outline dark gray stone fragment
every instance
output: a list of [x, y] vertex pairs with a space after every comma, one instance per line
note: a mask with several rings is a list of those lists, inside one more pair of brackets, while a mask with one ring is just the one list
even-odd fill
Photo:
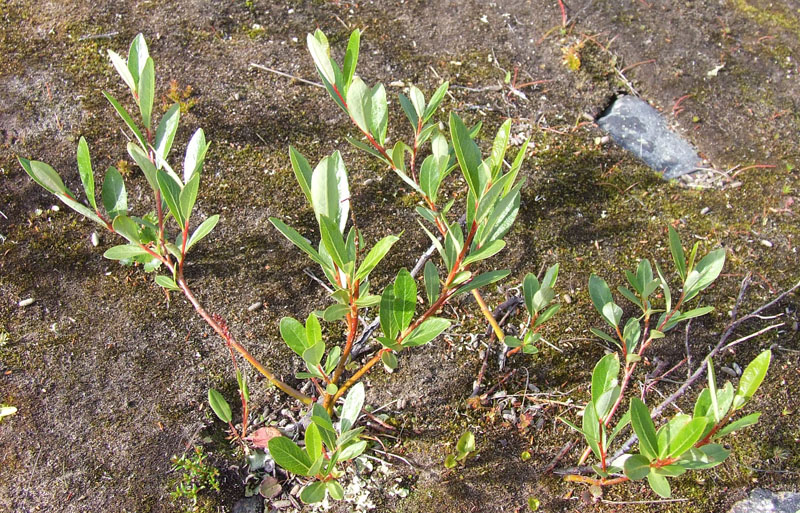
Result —
[[791, 492], [774, 492], [760, 488], [756, 488], [751, 493], [750, 497], [736, 503], [728, 513], [795, 513], [800, 511], [800, 494]]
[[612, 105], [597, 121], [600, 128], [607, 132], [615, 142], [645, 162], [648, 166], [661, 173], [665, 179], [671, 179], [694, 171], [701, 160], [694, 148], [686, 141], [669, 129], [661, 114], [646, 102], [633, 96], [625, 95], [615, 100]]
[[245, 498], [238, 501], [234, 504], [233, 513], [263, 513], [264, 509], [264, 499], [259, 495], [256, 496]]

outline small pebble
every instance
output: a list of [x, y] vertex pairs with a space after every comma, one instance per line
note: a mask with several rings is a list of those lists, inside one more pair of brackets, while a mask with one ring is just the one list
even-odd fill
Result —
[[51, 208], [51, 209], [53, 212], [57, 212], [60, 211], [60, 207], [57, 205], [53, 205]]
[[277, 501], [272, 501], [271, 504], [272, 507], [278, 509], [284, 509], [292, 506], [291, 502], [288, 500], [279, 500]]
[[736, 371], [729, 367], [725, 366], [721, 367], [721, 369], [722, 371], [732, 377], [737, 377], [737, 375]]
[[96, 232], [93, 232], [90, 239], [93, 246], [96, 247], [99, 245], [99, 238]]
[[564, 302], [567, 304], [571, 304], [572, 303], [572, 299], [570, 295], [568, 294], [564, 294], [562, 297]]
[[247, 307], [249, 308], [247, 308], [250, 313], [259, 309], [263, 306], [263, 303], [259, 301], [258, 301]]
[[29, 298], [22, 300], [17, 304], [21, 307], [25, 307], [31, 305], [36, 300], [33, 298]]
[[762, 245], [769, 248], [773, 247], [773, 243], [771, 241], [767, 240], [762, 240], [761, 242], [761, 246]]
[[709, 207], [705, 207], [701, 209], [700, 214], [703, 215], [707, 214], [710, 210], [710, 208]]
[[238, 93], [234, 93], [234, 100], [239, 101], [241, 97], [239, 93], [237, 92]]

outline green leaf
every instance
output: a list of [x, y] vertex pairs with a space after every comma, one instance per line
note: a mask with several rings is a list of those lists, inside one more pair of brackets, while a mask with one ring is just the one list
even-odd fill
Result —
[[341, 435], [335, 440], [335, 446], [342, 447], [346, 446], [352, 441], [356, 439], [365, 428], [360, 426], [359, 428], [351, 429], [347, 431], [343, 431]]
[[498, 131], [494, 140], [491, 152], [489, 159], [491, 163], [491, 172], [493, 180], [502, 172], [502, 167], [510, 136], [512, 120], [509, 117], [501, 126]]
[[623, 313], [622, 309], [612, 301], [604, 305], [604, 306], [601, 312], [603, 317], [608, 323], [616, 328], [619, 324]]
[[330, 57], [330, 52], [327, 38], [318, 28], [313, 36], [311, 33], [307, 35], [307, 45], [317, 70], [321, 77], [331, 84], [335, 84], [335, 76]]
[[306, 330], [302, 323], [291, 317], [283, 317], [279, 323], [280, 334], [287, 345], [297, 354], [302, 357], [305, 350], [311, 346], [307, 339]]
[[454, 295], [462, 294], [473, 290], [496, 282], [506, 277], [510, 271], [506, 270], [497, 270], [480, 274], [464, 285], [457, 289]]
[[243, 376], [241, 372], [238, 370], [236, 371], [237, 377], [237, 383], [240, 390], [243, 396], [245, 401], [249, 401], [250, 399], [249, 389], [246, 376]]
[[135, 83], [138, 84], [140, 76], [144, 67], [146, 60], [149, 56], [149, 52], [143, 34], [139, 33], [134, 39], [131, 44], [129, 50], [127, 66], [132, 77]]
[[687, 469], [707, 469], [718, 465], [724, 461], [728, 456], [731, 453], [718, 444], [706, 444], [699, 448], [693, 448], [686, 452], [679, 461], [678, 464]]
[[539, 326], [543, 324], [551, 318], [560, 310], [561, 306], [560, 304], [556, 304], [551, 306], [540, 315], [537, 318], [534, 324], [534, 328]]
[[526, 307], [530, 315], [534, 315], [535, 311], [533, 301], [534, 294], [540, 289], [540, 285], [536, 275], [532, 273], [528, 273], [523, 280], [523, 294]]
[[363, 406], [365, 398], [365, 392], [363, 383], [359, 382], [351, 388], [346, 397], [340, 416], [341, 427], [340, 432], [344, 432], [350, 430], [355, 424]]
[[708, 390], [710, 395], [712, 416], [715, 422], [719, 422], [722, 418], [722, 414], [719, 408], [718, 402], [716, 382], [716, 376], [711, 358], [706, 360], [707, 370], [707, 377], [709, 386]]
[[179, 194], [179, 198], [181, 213], [185, 224], [190, 219], [194, 204], [195, 204], [199, 187], [200, 174], [194, 174], [181, 190]]
[[350, 311], [350, 307], [348, 305], [340, 304], [333, 304], [326, 308], [323, 312], [323, 319], [328, 322], [334, 322], [345, 318], [346, 314]]
[[449, 87], [449, 82], [445, 81], [440, 85], [432, 95], [424, 111], [423, 116], [423, 122], [427, 122], [430, 118], [435, 112], [437, 110]]
[[663, 476], [654, 472], [655, 470], [654, 468], [647, 476], [648, 483], [655, 493], [664, 498], [671, 498], [671, 491], [670, 486], [666, 478]]
[[412, 130], [416, 133], [417, 130], [420, 125], [420, 121], [419, 116], [413, 103], [409, 98], [404, 95], [403, 93], [398, 94], [398, 99], [400, 103], [402, 109], [412, 126]]
[[232, 419], [232, 415], [230, 406], [221, 394], [214, 389], [209, 389], [208, 398], [210, 405], [212, 409], [219, 419], [226, 423], [230, 423]]
[[510, 170], [507, 174], [511, 176], [510, 180], [506, 184], [506, 189], [504, 190], [504, 194], [508, 194], [515, 182], [519, 171], [524, 160], [526, 153], [530, 140], [528, 137], [521, 146], [513, 162]]
[[190, 248], [209, 234], [219, 221], [219, 215], [216, 214], [211, 216], [200, 224], [191, 235], [187, 242], [186, 247], [187, 253]]
[[716, 433], [713, 438], [716, 439], [724, 436], [732, 432], [737, 431], [749, 426], [757, 423], [761, 414], [760, 412], [755, 412], [728, 424]]
[[592, 402], [589, 402], [584, 409], [582, 421], [582, 429], [580, 430], [583, 434], [587, 444], [597, 458], [601, 458], [601, 453], [599, 444], [601, 437], [601, 424], [596, 411]]
[[681, 455], [693, 446], [702, 436], [708, 420], [706, 417], [699, 417], [691, 420], [669, 441], [666, 450], [662, 450], [667, 458], [673, 458]]
[[455, 457], [456, 456], [452, 454], [448, 454], [445, 459], [444, 464], [445, 467], [449, 469], [454, 468], [457, 464]]
[[166, 160], [172, 146], [175, 135], [178, 127], [180, 116], [180, 105], [175, 102], [163, 116], [156, 130], [155, 143], [155, 151], [157, 156], [162, 160]]
[[449, 123], [454, 149], [460, 166], [465, 179], [470, 189], [476, 198], [480, 198], [483, 192], [483, 186], [489, 177], [487, 176], [482, 177], [479, 169], [482, 162], [481, 152], [477, 145], [469, 136], [469, 131], [457, 114], [451, 112]]
[[685, 286], [686, 294], [685, 300], [688, 301], [714, 282], [721, 272], [725, 262], [726, 254], [725, 250], [721, 248], [708, 253], [698, 264], [696, 268], [687, 275]]
[[650, 412], [646, 405], [639, 399], [635, 397], [631, 399], [630, 407], [632, 428], [639, 439], [639, 444], [640, 452], [651, 461], [655, 460], [659, 454], [658, 447], [657, 434], [653, 422], [650, 417]]
[[105, 208], [112, 220], [120, 215], [127, 215], [127, 195], [123, 179], [120, 173], [115, 167], [112, 166], [107, 169], [101, 193], [102, 201]]
[[155, 81], [154, 61], [148, 56], [144, 66], [140, 74], [138, 84], [139, 106], [143, 124], [145, 128], [149, 130], [151, 126], [151, 117], [154, 97]]
[[431, 305], [435, 303], [439, 296], [440, 288], [439, 276], [437, 267], [429, 259], [424, 266], [424, 279], [426, 294], [429, 304]]
[[601, 358], [595, 366], [592, 374], [591, 387], [591, 397], [595, 407], [598, 417], [603, 419], [613, 405], [613, 401], [608, 404], [600, 404], [600, 399], [606, 392], [614, 389], [618, 384], [618, 379], [620, 367], [619, 358], [616, 353], [610, 353]]
[[291, 145], [289, 149], [291, 164], [296, 178], [301, 188], [309, 203], [313, 205], [310, 186], [313, 172], [306, 158]]
[[112, 226], [115, 232], [121, 235], [134, 244], [140, 244], [139, 229], [135, 221], [125, 215], [119, 215], [113, 220]]
[[389, 370], [393, 370], [397, 368], [398, 362], [397, 358], [393, 352], [386, 352], [381, 355], [381, 361]]
[[307, 453], [286, 437], [281, 436], [270, 439], [268, 443], [269, 452], [277, 464], [287, 471], [304, 476], [308, 476], [312, 463]]
[[619, 341], [602, 331], [598, 329], [594, 328], [589, 328], [592, 333], [600, 338], [617, 346], [620, 347]]
[[627, 321], [623, 330], [623, 338], [625, 342], [627, 354], [633, 354], [639, 342], [641, 335], [641, 328], [639, 320], [633, 317]]
[[344, 88], [342, 92], [345, 97], [353, 78], [354, 73], [357, 66], [360, 43], [360, 35], [361, 33], [359, 29], [355, 29], [350, 35], [343, 63], [342, 76]]
[[381, 298], [379, 313], [380, 325], [385, 337], [393, 341], [397, 336], [400, 330], [399, 326], [394, 315], [394, 285], [390, 285], [385, 288]]
[[311, 461], [316, 461], [322, 453], [322, 439], [318, 427], [312, 422], [306, 429], [304, 440], [305, 442], [306, 451]]
[[680, 278], [685, 282], [687, 272], [685, 255], [682, 246], [680, 238], [676, 231], [671, 226], [668, 228], [669, 236], [669, 242], [671, 254]]
[[462, 266], [466, 266], [472, 263], [489, 258], [502, 250], [506, 244], [503, 240], [494, 240], [477, 250], [472, 252], [466, 257], [462, 263]]
[[606, 305], [613, 302], [613, 298], [610, 289], [605, 281], [597, 275], [593, 274], [590, 277], [588, 285], [591, 299], [597, 311], [605, 318], [606, 318], [603, 311]]
[[158, 191], [157, 172], [155, 165], [150, 160], [146, 153], [138, 146], [132, 142], [128, 142], [127, 149], [129, 154], [140, 168], [149, 184], [154, 191]]
[[539, 310], [540, 311], [552, 301], [555, 295], [554, 290], [548, 287], [543, 286], [534, 294], [532, 303], [533, 303], [534, 312], [538, 314]]
[[183, 180], [185, 184], [191, 179], [194, 174], [199, 173], [202, 168], [206, 154], [210, 144], [206, 142], [205, 136], [202, 129], [197, 129], [191, 138], [187, 146], [183, 166]]
[[367, 446], [367, 441], [360, 441], [347, 446], [342, 450], [339, 456], [339, 461], [346, 461], [354, 458], [358, 456], [363, 453]]
[[625, 460], [624, 467], [624, 473], [630, 480], [637, 481], [643, 479], [650, 473], [650, 461], [644, 456], [640, 454], [634, 454]]
[[382, 84], [377, 84], [371, 90], [366, 102], [365, 109], [366, 120], [369, 131], [381, 146], [385, 145], [388, 125], [388, 112], [385, 88]]
[[88, 145], [84, 137], [80, 137], [77, 152], [77, 161], [80, 177], [88, 200], [93, 209], [97, 210], [95, 195], [95, 185], [93, 172]]
[[106, 258], [112, 260], [127, 260], [144, 255], [148, 255], [147, 251], [138, 245], [126, 244], [124, 245], [118, 245], [108, 249], [103, 255]]
[[404, 347], [415, 347], [423, 345], [433, 340], [451, 326], [451, 321], [441, 318], [431, 317], [427, 319], [415, 329], [404, 339], [402, 343]]
[[32, 161], [22, 158], [17, 158], [23, 168], [33, 180], [48, 191], [54, 194], [67, 194], [71, 195], [58, 174], [53, 168], [44, 162], [36, 161]]
[[627, 299], [636, 305], [640, 308], [644, 310], [644, 306], [639, 298], [635, 294], [625, 287], [620, 286], [617, 290]]
[[399, 237], [392, 235], [383, 238], [374, 245], [360, 265], [356, 274], [356, 279], [360, 281], [367, 277], [368, 275], [386, 255], [391, 248], [399, 239]]
[[181, 185], [176, 182], [165, 170], [158, 170], [156, 175], [159, 187], [162, 197], [166, 203], [171, 213], [181, 228], [183, 228], [185, 221], [181, 207]]
[[334, 500], [342, 500], [344, 497], [344, 489], [336, 480], [326, 481], [326, 487], [328, 492]]
[[665, 314], [670, 312], [672, 307], [671, 302], [671, 293], [670, 288], [658, 264], [656, 262], [656, 268], [659, 278], [660, 285], [664, 293], [666, 308]]
[[109, 93], [103, 92], [104, 95], [114, 108], [117, 113], [135, 136], [141, 148], [147, 148], [147, 143], [141, 131], [125, 108], [113, 97]]
[[136, 88], [136, 83], [130, 71], [127, 66], [127, 64], [119, 54], [109, 49], [108, 51], [108, 55], [114, 67], [127, 86], [129, 87], [132, 93], [135, 94]]
[[349, 213], [349, 201], [350, 195], [346, 170], [340, 154], [337, 150], [332, 155], [321, 160], [312, 173], [311, 182], [311, 190], [312, 204], [317, 220], [321, 224], [320, 217], [325, 216], [331, 219], [338, 228], [340, 234], [344, 232], [344, 228], [347, 222]]
[[456, 445], [456, 450], [459, 455], [459, 459], [463, 459], [462, 455], [465, 456], [470, 453], [475, 451], [475, 438], [472, 432], [466, 430], [460, 437]]
[[339, 268], [345, 271], [348, 275], [352, 274], [346, 270], [354, 263], [351, 259], [345, 242], [335, 222], [325, 214], [319, 217], [320, 223], [320, 232], [323, 243], [328, 253]]
[[276, 218], [270, 216], [269, 221], [288, 239], [300, 249], [306, 253], [312, 260], [320, 265], [324, 268], [329, 267], [328, 263], [324, 260], [322, 258], [318, 252], [311, 246], [307, 239], [303, 237], [295, 230]]
[[336, 433], [330, 418], [327, 412], [319, 403], [315, 403], [312, 408], [312, 421], [319, 429], [321, 438], [328, 449], [331, 450], [337, 446], [336, 439]]
[[[340, 360], [341, 356], [341, 348], [338, 346], [334, 346], [329, 352], [326, 358], [324, 366], [325, 371], [329, 374], [334, 371]], [[332, 393], [335, 394], [338, 389]]]
[[394, 322], [397, 324], [399, 331], [403, 331], [409, 326], [414, 314], [416, 303], [417, 288], [415, 280], [406, 269], [401, 269], [398, 273], [394, 283], [393, 292], [394, 297], [392, 307]]
[[321, 341], [316, 343], [305, 349], [301, 356], [308, 366], [316, 368], [320, 363], [324, 354], [325, 348], [325, 344]]
[[182, 290], [176, 283], [174, 279], [170, 276], [159, 275], [155, 277], [155, 281], [157, 285], [166, 289], [176, 291]]
[[741, 376], [734, 400], [733, 405], [734, 411], [739, 409], [745, 405], [753, 396], [761, 384], [767, 372], [771, 359], [771, 350], [766, 350], [759, 354], [746, 368]]

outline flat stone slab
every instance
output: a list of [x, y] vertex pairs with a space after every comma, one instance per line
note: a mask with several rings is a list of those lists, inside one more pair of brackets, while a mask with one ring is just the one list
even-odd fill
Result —
[[751, 493], [750, 497], [736, 503], [728, 513], [797, 513], [800, 509], [800, 493], [786, 492], [774, 492], [760, 488], [756, 488]]
[[597, 122], [601, 129], [607, 132], [615, 142], [633, 154], [659, 173], [667, 180], [695, 171], [702, 160], [692, 146], [669, 128], [660, 113], [643, 100], [626, 94], [616, 99], [611, 106]]

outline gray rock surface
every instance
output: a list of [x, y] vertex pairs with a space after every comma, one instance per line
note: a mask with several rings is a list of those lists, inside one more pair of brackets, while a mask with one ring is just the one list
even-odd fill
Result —
[[800, 493], [786, 492], [774, 492], [760, 488], [756, 488], [751, 492], [750, 497], [736, 503], [728, 513], [797, 513], [800, 509]]
[[686, 141], [669, 129], [661, 114], [646, 102], [633, 96], [628, 95], [619, 97], [597, 122], [601, 129], [607, 132], [615, 142], [639, 158], [652, 168], [661, 173], [665, 179], [671, 179], [694, 171], [701, 160], [694, 148]]

